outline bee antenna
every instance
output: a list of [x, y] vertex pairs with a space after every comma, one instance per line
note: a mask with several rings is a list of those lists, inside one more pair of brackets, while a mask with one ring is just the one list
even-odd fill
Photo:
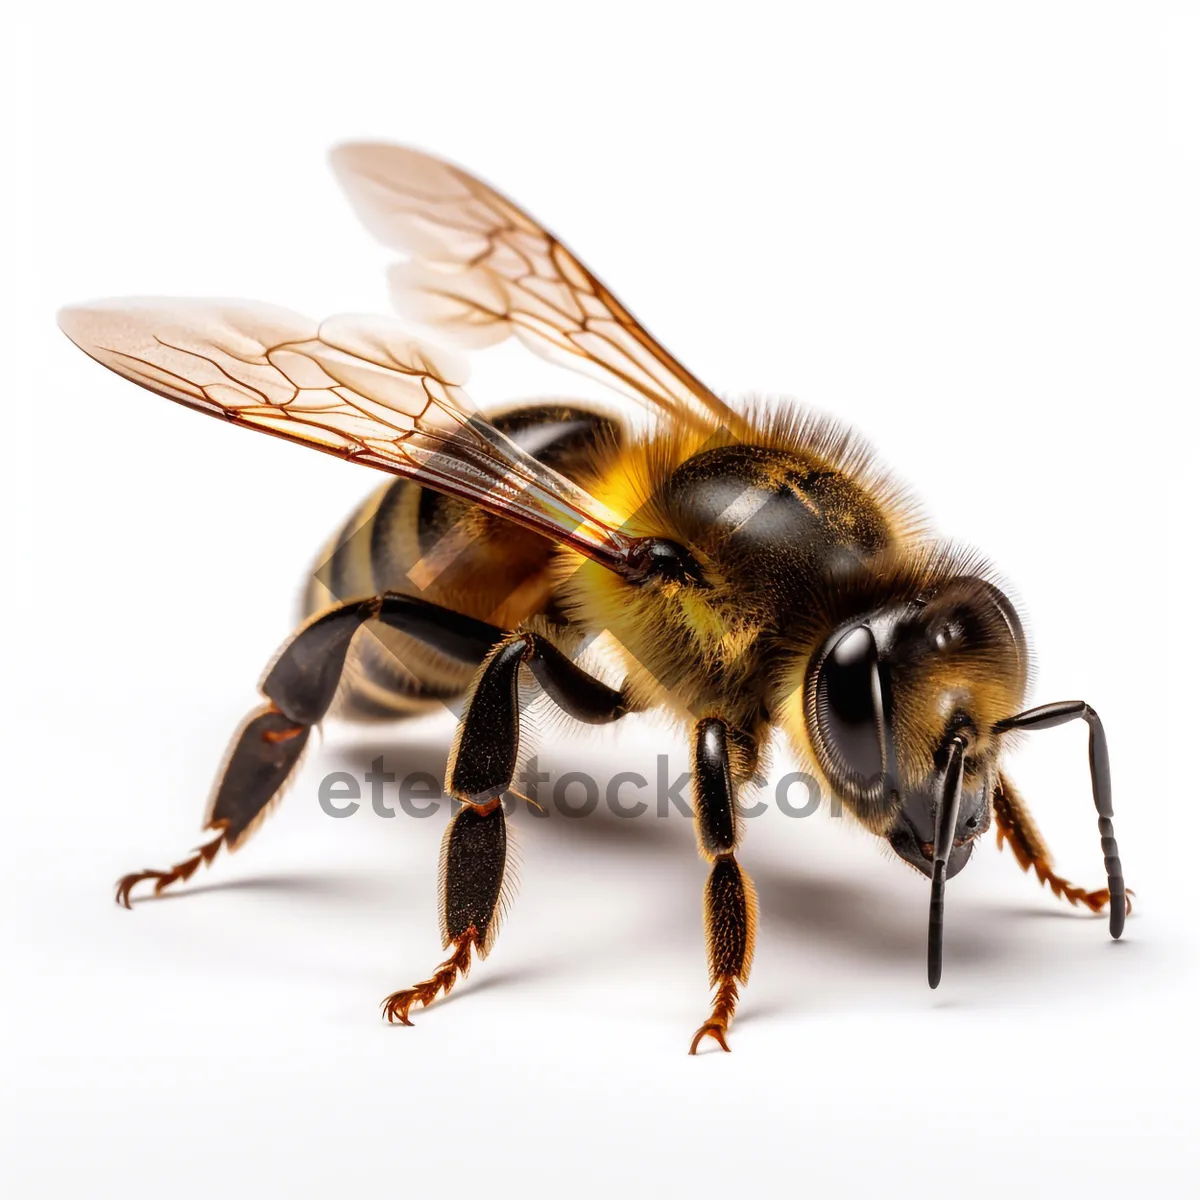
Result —
[[705, 588], [709, 587], [701, 569], [687, 549], [681, 545], [664, 538], [646, 537], [637, 540], [633, 543], [624, 566], [620, 571], [629, 581], [638, 584], [650, 582], [681, 582]]
[[947, 756], [935, 813], [935, 837], [928, 937], [928, 981], [931, 988], [939, 986], [942, 970], [942, 948], [944, 916], [944, 896], [948, 862], [952, 850], [961, 801], [966, 739], [961, 733], [954, 733], [947, 744]]

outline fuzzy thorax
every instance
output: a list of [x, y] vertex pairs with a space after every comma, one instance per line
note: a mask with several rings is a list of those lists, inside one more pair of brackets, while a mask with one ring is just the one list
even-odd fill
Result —
[[568, 616], [592, 631], [607, 631], [623, 651], [632, 695], [642, 704], [664, 706], [685, 719], [716, 712], [751, 732], [764, 724], [767, 681], [778, 635], [808, 607], [807, 598], [836, 564], [860, 564], [891, 548], [910, 544], [921, 535], [921, 522], [905, 493], [877, 464], [868, 447], [840, 425], [786, 406], [749, 408], [750, 433], [737, 438], [723, 429], [708, 434], [680, 427], [602, 445], [579, 482], [622, 519], [622, 529], [633, 536], [664, 538], [688, 548], [703, 573], [704, 587], [671, 580], [640, 587], [567, 550], [558, 557], [556, 597]]

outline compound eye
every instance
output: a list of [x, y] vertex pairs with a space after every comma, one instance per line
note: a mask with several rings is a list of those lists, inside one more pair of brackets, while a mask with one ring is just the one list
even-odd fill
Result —
[[876, 688], [878, 653], [874, 637], [866, 626], [859, 626], [841, 635], [824, 658], [819, 673], [816, 692], [818, 721], [824, 745], [829, 757], [845, 772], [846, 780], [865, 787], [884, 770], [881, 750]]

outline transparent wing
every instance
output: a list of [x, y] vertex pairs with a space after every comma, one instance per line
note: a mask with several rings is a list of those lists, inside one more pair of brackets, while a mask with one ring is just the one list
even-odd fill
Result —
[[332, 152], [333, 167], [364, 224], [382, 242], [410, 254], [410, 260], [391, 268], [392, 299], [400, 313], [453, 336], [461, 346], [486, 346], [513, 335], [546, 359], [594, 376], [643, 402], [705, 429], [741, 427], [742, 419], [661, 347], [623, 305], [561, 242], [501, 194], [456, 166], [414, 150], [385, 144], [348, 144]]
[[218, 417], [398, 475], [464, 499], [573, 548], [615, 570], [626, 561], [632, 541], [615, 528], [616, 518], [585, 492], [531, 456], [476, 414], [459, 385], [467, 373], [459, 358], [412, 339], [398, 322], [380, 317], [337, 316], [319, 323], [285, 309], [245, 301], [166, 299], [124, 299], [65, 309], [58, 315], [61, 328], [86, 353], [119, 374], [163, 396]]

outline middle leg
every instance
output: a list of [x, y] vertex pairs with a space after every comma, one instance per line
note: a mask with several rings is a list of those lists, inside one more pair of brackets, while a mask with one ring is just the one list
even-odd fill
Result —
[[439, 993], [448, 994], [459, 976], [468, 974], [473, 949], [482, 959], [489, 953], [506, 903], [507, 826], [502, 802], [515, 774], [519, 745], [519, 670], [527, 664], [543, 689], [565, 712], [589, 724], [613, 722], [630, 711], [625, 695], [585, 673], [543, 636], [525, 631], [510, 636], [490, 652], [474, 681], [461, 719], [447, 770], [447, 793], [464, 804], [450, 822], [443, 843], [440, 870], [441, 922], [444, 948], [453, 947], [450, 955], [425, 981], [387, 996], [382, 1005], [388, 1020], [408, 1025], [412, 1005], [429, 1006]]

